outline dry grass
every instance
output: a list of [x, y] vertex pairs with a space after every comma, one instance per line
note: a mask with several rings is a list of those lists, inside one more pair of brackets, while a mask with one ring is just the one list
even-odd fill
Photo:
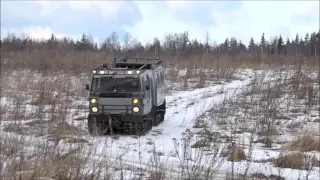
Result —
[[[1, 123], [5, 131], [23, 135], [32, 133], [38, 135], [31, 130], [38, 129], [39, 134], [53, 141], [38, 142], [34, 140], [27, 140], [9, 136], [1, 137], [0, 152], [1, 159], [7, 160], [0, 163], [2, 177], [24, 177], [29, 180], [47, 176], [57, 179], [90, 179], [94, 180], [99, 178], [112, 179], [116, 177], [112, 162], [107, 156], [93, 162], [88, 162], [95, 152], [87, 152], [87, 141], [82, 137], [87, 134], [85, 130], [79, 129], [69, 121], [76, 114], [81, 114], [81, 109], [77, 112], [70, 111], [76, 106], [86, 111], [86, 106], [72, 103], [76, 100], [86, 103], [84, 85], [86, 78], [77, 72], [89, 72], [95, 63], [113, 60], [103, 54], [76, 54], [68, 53], [64, 55], [56, 55], [53, 59], [45, 61], [50, 69], [39, 74], [41, 80], [31, 75], [37, 73], [29, 72], [12, 77], [8, 71], [1, 74], [1, 94], [8, 98], [8, 103], [1, 106], [1, 122], [12, 120], [12, 124]], [[203, 139], [192, 144], [190, 139], [185, 137], [180, 143], [176, 142], [176, 156], [181, 164], [179, 179], [213, 179], [222, 161], [216, 150], [224, 144], [236, 143], [226, 155], [228, 160], [234, 162], [245, 160], [250, 161], [250, 151], [246, 155], [244, 151], [247, 147], [235, 136], [249, 133], [253, 136], [258, 136], [267, 147], [272, 148], [276, 138], [281, 132], [282, 126], [291, 129], [303, 126], [303, 123], [284, 124], [290, 120], [296, 120], [290, 113], [299, 114], [316, 109], [319, 104], [319, 94], [316, 90], [316, 81], [310, 79], [303, 75], [303, 71], [295, 68], [296, 76], [283, 75], [276, 70], [274, 75], [282, 78], [262, 84], [264, 77], [255, 76], [256, 80], [248, 86], [246, 93], [228, 102], [223, 102], [220, 108], [216, 107], [204, 117], [211, 115], [210, 121], [222, 129], [231, 131], [231, 134], [216, 133], [216, 129], [210, 129], [213, 125], [203, 121], [195, 127], [207, 129], [201, 135]], [[183, 62], [181, 60], [177, 61], [180, 69], [187, 67], [185, 74], [179, 75], [179, 69], [171, 69], [167, 79], [171, 84], [175, 82], [182, 85], [172, 90], [187, 90], [208, 86], [211, 80], [219, 84], [233, 80], [240, 67], [263, 68], [271, 66], [275, 69], [272, 63], [263, 64], [253, 59], [238, 61], [227, 59], [223, 57], [219, 59], [202, 56], [203, 62], [199, 62], [198, 57], [191, 57]], [[148, 171], [144, 168], [131, 170], [141, 174], [149, 172], [149, 179], [169, 179], [170, 171], [165, 168], [165, 162], [158, 162], [159, 152], [155, 150], [153, 163]], [[39, 64], [40, 52], [34, 52], [28, 55], [9, 53], [5, 54], [16, 61], [18, 67], [27, 68], [44, 68]], [[280, 156], [276, 162], [276, 166], [283, 167], [304, 168], [305, 156], [298, 154]], [[306, 151], [319, 151], [319, 143], [308, 136], [292, 143], [289, 150]], [[64, 76], [58, 76], [52, 72], [63, 69], [74, 71]], [[59, 141], [65, 140], [70, 148], [62, 152]], [[30, 149], [26, 152], [25, 147], [29, 146], [25, 143], [36, 144], [41, 147]], [[86, 166], [93, 163], [94, 172], [86, 171]], [[131, 167], [122, 164], [118, 169], [123, 172]], [[192, 159], [185, 154], [194, 153], [196, 158]], [[280, 102], [285, 100], [287, 107], [281, 107]], [[30, 107], [35, 110], [31, 114], [26, 110]], [[73, 79], [80, 79], [78, 84], [74, 84]], [[288, 93], [288, 98], [281, 99]], [[116, 136], [112, 139], [116, 140], [120, 138]], [[202, 67], [211, 68], [208, 71]], [[9, 67], [14, 69], [13, 63]], [[169, 59], [165, 62], [168, 66]], [[316, 63], [312, 66], [318, 67]], [[207, 156], [206, 152], [212, 154]], [[77, 99], [79, 95], [83, 97]], [[11, 109], [6, 107], [15, 107]]]
[[[1, 66], [2, 71], [16, 69], [24, 69], [26, 68], [38, 71], [61, 71], [78, 73], [81, 72], [89, 72], [98, 64], [109, 62], [112, 62], [114, 55], [101, 52], [81, 52], [71, 51], [45, 50], [37, 50], [21, 52], [12, 51], [12, 52], [5, 51], [1, 49]], [[196, 67], [203, 68], [215, 68], [220, 69], [233, 68], [231, 69], [240, 68], [265, 69], [266, 68], [276, 68], [284, 65], [301, 64], [319, 71], [319, 62], [317, 57], [307, 59], [302, 57], [276, 56], [270, 56], [262, 58], [246, 54], [242, 54], [235, 57], [228, 55], [219, 55], [205, 54], [191, 55], [186, 58], [175, 56], [167, 56], [162, 53], [161, 57], [166, 67], [172, 67], [177, 66], [181, 68], [192, 68]], [[4, 59], [8, 59], [6, 63], [3, 63]]]
[[307, 155], [300, 153], [291, 153], [284, 155], [280, 155], [274, 162], [277, 167], [288, 168], [295, 169], [308, 170], [309, 168], [309, 159]]
[[204, 147], [208, 145], [206, 141], [204, 140], [198, 140], [200, 141], [196, 141], [192, 146], [191, 144], [191, 148], [199, 148]]
[[318, 137], [313, 137], [310, 135], [304, 135], [300, 137], [298, 137], [293, 141], [289, 143], [285, 148], [291, 151], [299, 151], [304, 152], [315, 151], [320, 152], [320, 138]]
[[[88, 141], [82, 137], [88, 133], [69, 122], [71, 118], [80, 112], [74, 112], [73, 108], [80, 106], [73, 101], [86, 102], [85, 95], [80, 87], [87, 81], [79, 79], [80, 84], [75, 84], [73, 74], [53, 75], [45, 74], [29, 71], [23, 71], [18, 74], [14, 74], [7, 72], [1, 78], [6, 79], [7, 84], [2, 95], [11, 101], [6, 104], [1, 104], [1, 108], [8, 106], [13, 106], [14, 108], [7, 111], [2, 111], [2, 121], [6, 122], [6, 125], [3, 124], [3, 130], [11, 134], [18, 135], [35, 135], [36, 137], [43, 136], [45, 141], [37, 142], [38, 140], [28, 139], [27, 144], [20, 144], [22, 139], [14, 141], [11, 136], [4, 135], [1, 139], [1, 147], [7, 147], [5, 151], [1, 148], [0, 155], [5, 156], [8, 161], [0, 163], [2, 177], [17, 177], [22, 176], [28, 179], [35, 179], [43, 177], [50, 177], [54, 179], [98, 179], [103, 177], [107, 179], [113, 179], [117, 176], [112, 169], [115, 165], [105, 165], [105, 163], [110, 161], [107, 156], [100, 159], [96, 162], [95, 172], [90, 172], [84, 169], [88, 164], [91, 154], [86, 152]], [[162, 167], [166, 164], [154, 164], [151, 168], [158, 167], [150, 171], [142, 170], [141, 176], [145, 173], [150, 173], [150, 179], [162, 179], [166, 177], [169, 172]], [[26, 157], [31, 165], [25, 166], [24, 159], [13, 160], [18, 152], [25, 158]], [[192, 168], [197, 170], [199, 174], [205, 169], [199, 165], [196, 165]], [[125, 164], [119, 168], [122, 171], [128, 168]], [[188, 175], [183, 175], [196, 177], [196, 175], [192, 175], [193, 171], [189, 170]], [[213, 170], [205, 176], [211, 176], [216, 172]], [[61, 147], [61, 141], [70, 148]], [[197, 82], [190, 82], [190, 85], [197, 86]], [[36, 148], [30, 147], [35, 144], [41, 146]], [[204, 154], [199, 154], [198, 158], [204, 158]], [[196, 77], [199, 71], [193, 69]], [[214, 164], [214, 156], [209, 163]], [[119, 139], [116, 135], [113, 139]], [[153, 153], [159, 156], [159, 152]], [[28, 110], [32, 109], [31, 114]], [[79, 75], [80, 78], [86, 78]], [[23, 151], [26, 147], [28, 150]], [[188, 151], [189, 147], [184, 150]], [[193, 72], [190, 68], [189, 72]], [[79, 108], [78, 111], [83, 111]], [[106, 170], [109, 173], [105, 174]]]
[[[269, 162], [273, 159], [265, 157], [261, 160], [255, 160], [251, 161], [251, 153], [255, 146], [259, 149], [266, 148], [270, 150], [278, 151], [280, 146], [287, 142], [283, 139], [283, 135], [301, 136], [303, 137], [288, 144], [285, 149], [291, 151], [299, 151], [303, 152], [312, 151], [319, 151], [319, 133], [314, 133], [319, 125], [316, 120], [320, 105], [319, 101], [320, 95], [315, 89], [318, 89], [320, 84], [317, 79], [318, 75], [316, 73], [318, 69], [309, 68], [307, 64], [293, 64], [285, 69], [275, 68], [270, 71], [255, 75], [251, 84], [248, 85], [244, 93], [227, 101], [207, 112], [197, 120], [194, 126], [195, 129], [206, 129], [207, 133], [219, 131], [222, 136], [217, 140], [226, 144], [233, 142], [242, 145], [234, 146], [235, 150], [230, 152], [224, 156], [229, 156], [230, 161], [238, 161], [246, 160], [248, 170], [251, 162]], [[320, 163], [314, 159], [310, 160], [309, 156], [301, 154], [288, 154], [280, 156], [275, 162], [277, 167], [302, 169], [310, 171]], [[199, 140], [192, 146], [196, 148], [207, 146], [209, 142]], [[312, 167], [305, 167], [307, 162], [312, 162]], [[253, 175], [245, 174], [246, 179], [250, 179]], [[284, 177], [272, 175], [273, 178], [278, 178], [283, 179]], [[260, 174], [262, 178], [272, 178], [268, 176]], [[305, 133], [316, 134], [312, 136], [306, 136]], [[232, 172], [236, 169], [231, 169], [233, 179], [236, 175]], [[244, 134], [249, 134], [247, 138], [243, 139]], [[248, 150], [248, 153], [244, 153], [244, 149]]]
[[75, 138], [73, 137], [79, 137], [82, 135], [86, 135], [87, 133], [87, 132], [81, 129], [71, 125], [65, 122], [59, 122], [56, 127], [53, 127], [49, 129], [48, 134], [49, 141], [57, 141], [65, 139], [68, 139], [69, 142], [85, 142], [87, 141]]
[[34, 155], [34, 157], [26, 157], [29, 159], [14, 161], [7, 161], [9, 162], [6, 167], [5, 171], [8, 172], [2, 177], [15, 178], [20, 179], [22, 176], [22, 179], [37, 179], [41, 177], [45, 178], [62, 179], [79, 179], [77, 178], [83, 179], [91, 177], [95, 177], [95, 175], [85, 172], [82, 166], [85, 163], [83, 159], [79, 159], [79, 155], [75, 151], [71, 151], [63, 155], [55, 154], [54, 156], [50, 155], [46, 155], [42, 154]]
[[239, 179], [257, 180], [285, 180], [285, 178], [281, 176], [275, 175], [272, 174], [268, 176], [262, 173], [256, 173], [252, 174], [252, 175], [248, 177], [244, 175], [239, 175]]
[[45, 71], [49, 72], [56, 71], [74, 72], [75, 73], [88, 72], [92, 69], [98, 64], [109, 62], [113, 61], [113, 56], [107, 54], [102, 52], [99, 53], [95, 52], [64, 52], [53, 50], [43, 50], [39, 51], [35, 50], [30, 52], [2, 52], [2, 58], [9, 59], [8, 63], [2, 66], [2, 70], [10, 70], [19, 68], [24, 69], [31, 69], [44, 72]]
[[175, 92], [180, 91], [192, 90], [196, 88], [202, 88], [210, 86], [216, 84], [222, 84], [225, 82], [229, 82], [236, 79], [235, 74], [240, 70], [236, 68], [225, 67], [227, 68], [215, 68], [208, 69], [206, 66], [205, 68], [194, 66], [190, 66], [192, 67], [184, 68], [171, 68], [167, 70], [167, 74], [166, 79], [170, 84], [168, 82], [167, 87], [167, 93]]
[[228, 161], [238, 162], [246, 159], [246, 157], [245, 153], [241, 147], [235, 144], [232, 146], [231, 146], [228, 156]]

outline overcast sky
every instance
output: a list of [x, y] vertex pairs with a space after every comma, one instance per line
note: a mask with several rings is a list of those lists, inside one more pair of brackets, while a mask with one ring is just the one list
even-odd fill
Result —
[[59, 36], [68, 36], [79, 38], [83, 32], [90, 33], [97, 41], [106, 37], [113, 31], [116, 31], [122, 40], [125, 32], [129, 32], [140, 41], [143, 43], [152, 42], [154, 37], [158, 37], [161, 41], [166, 33], [189, 31], [189, 37], [204, 40], [206, 32], [210, 33], [211, 42], [223, 42], [226, 37], [235, 37], [247, 44], [251, 37], [260, 40], [261, 35], [264, 31], [267, 40], [277, 35], [281, 34], [285, 37], [295, 38], [296, 33], [303, 34], [319, 30], [319, 4], [316, 0], [312, 1], [271, 1], [186, 1], [125, 1], [121, 2], [103, 1], [19, 1], [11, 1], [1, 1], [1, 35], [5, 35], [8, 31], [20, 34], [26, 33], [34, 37], [43, 37], [47, 38], [53, 33]]

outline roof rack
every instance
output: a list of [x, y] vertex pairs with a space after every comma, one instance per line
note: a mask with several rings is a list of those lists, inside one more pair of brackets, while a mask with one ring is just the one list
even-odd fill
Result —
[[115, 66], [111, 65], [113, 64], [109, 64], [105, 63], [98, 66], [99, 67], [94, 68], [94, 70], [98, 71], [101, 70], [105, 70], [110, 69]]
[[93, 69], [93, 74], [100, 75], [135, 75], [139, 74], [144, 71], [144, 70], [128, 68], [117, 68], [112, 65], [112, 64], [103, 64], [97, 67], [98, 68]]
[[150, 69], [151, 69], [162, 64], [162, 62], [160, 59], [144, 58], [131, 58], [125, 57], [127, 58], [118, 59], [118, 61], [115, 57], [113, 64], [109, 64], [105, 63], [100, 65], [94, 69], [93, 68], [93, 73], [96, 74], [106, 74], [110, 75], [119, 74], [138, 74], [145, 70]]
[[135, 69], [150, 69], [154, 67], [162, 64], [162, 61], [158, 58], [141, 58], [127, 57], [125, 58], [120, 59], [116, 60], [115, 58], [115, 67], [118, 68], [126, 68], [124, 67]]

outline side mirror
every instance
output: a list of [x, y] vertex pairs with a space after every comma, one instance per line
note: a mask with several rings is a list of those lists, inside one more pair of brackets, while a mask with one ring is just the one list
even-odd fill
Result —
[[89, 84], [86, 84], [86, 90], [89, 90]]
[[146, 85], [146, 90], [150, 90], [150, 85]]

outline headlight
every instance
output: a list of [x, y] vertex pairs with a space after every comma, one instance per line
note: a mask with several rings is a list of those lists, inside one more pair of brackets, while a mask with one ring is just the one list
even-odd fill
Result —
[[92, 112], [98, 112], [98, 108], [96, 107], [92, 107]]
[[134, 98], [133, 100], [133, 104], [138, 104], [139, 100], [140, 99]]
[[93, 103], [93, 104], [97, 102], [97, 100], [95, 99], [91, 99], [91, 103]]
[[138, 111], [139, 113], [139, 108], [138, 107], [134, 107], [133, 110], [133, 112], [137, 113]]
[[93, 70], [93, 73], [96, 74], [98, 72], [95, 70]]

